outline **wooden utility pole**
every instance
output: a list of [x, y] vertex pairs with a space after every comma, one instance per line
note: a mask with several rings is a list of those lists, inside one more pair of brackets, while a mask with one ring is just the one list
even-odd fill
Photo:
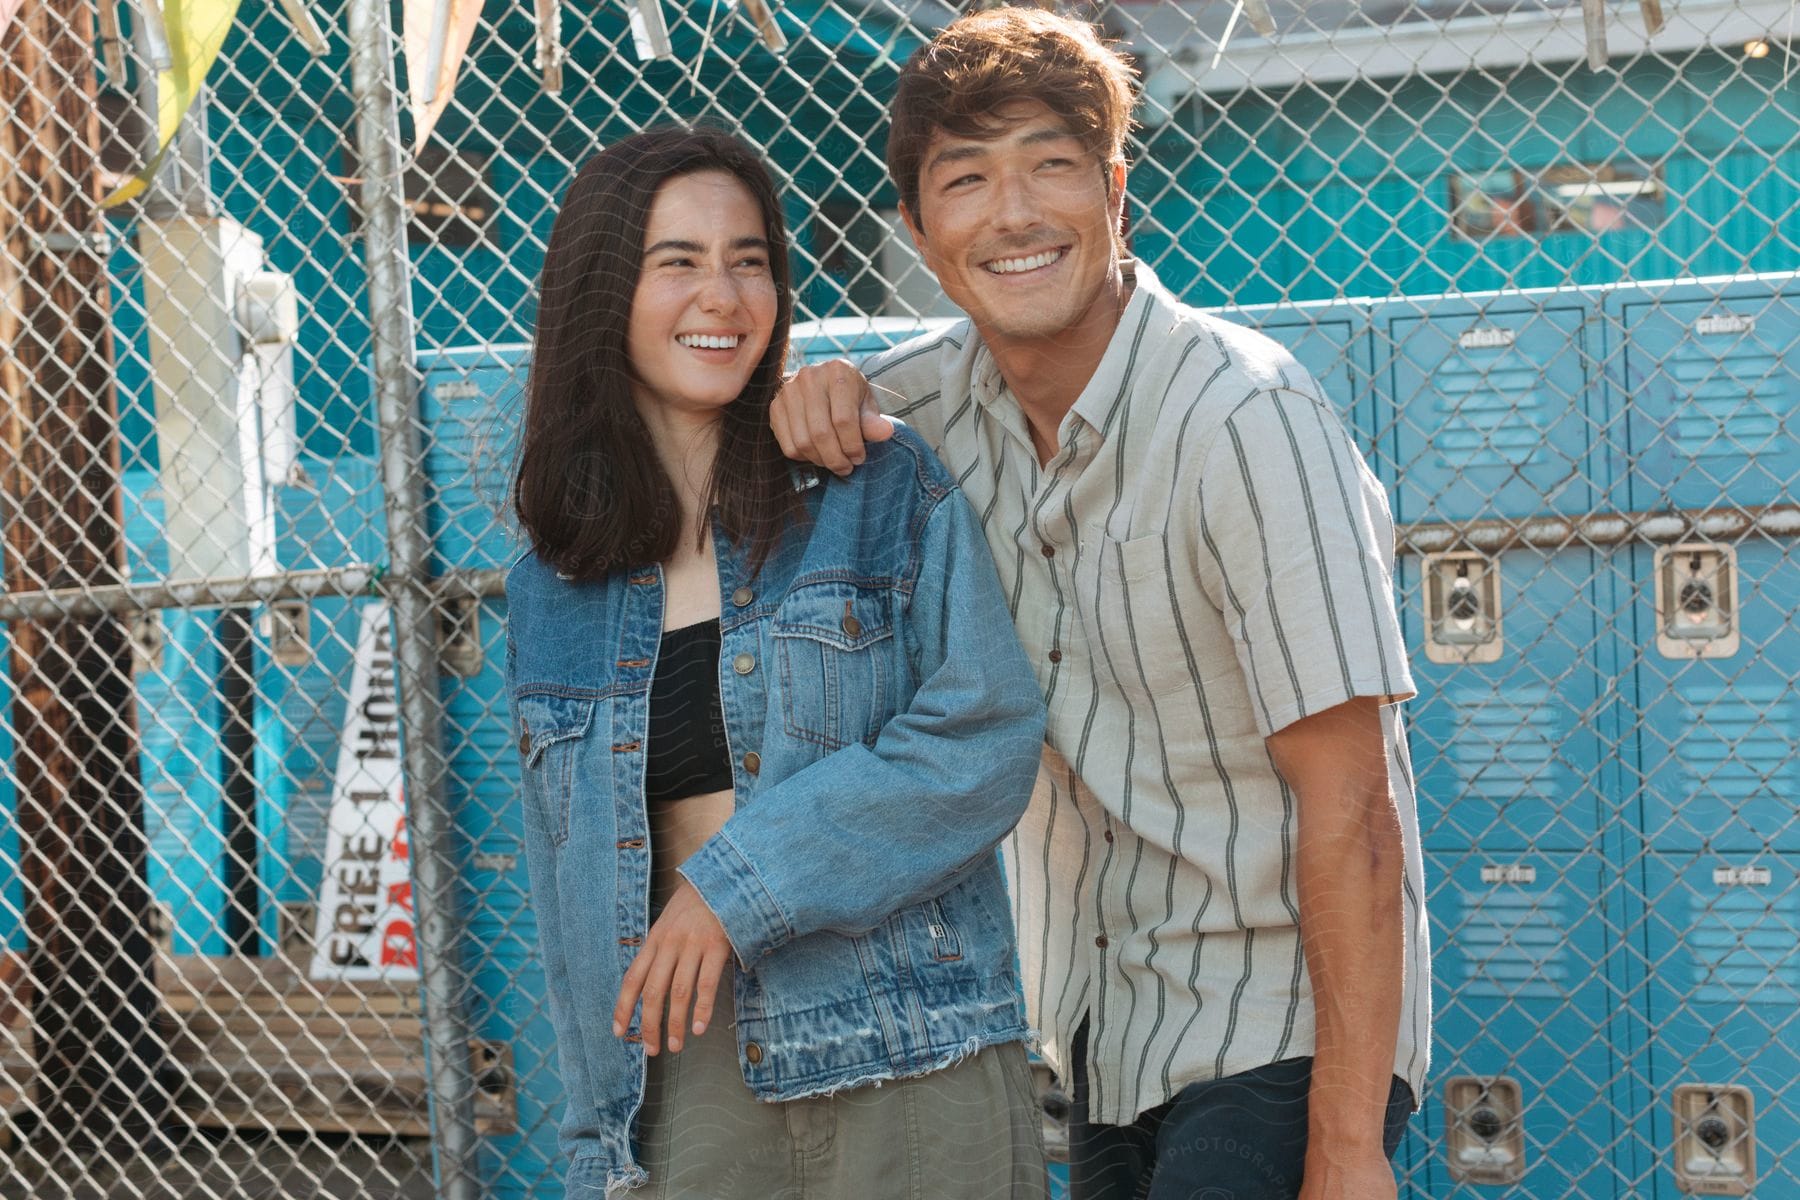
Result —
[[[121, 617], [105, 615], [14, 622], [10, 629], [16, 802], [25, 895], [31, 1015], [44, 1134], [52, 1139], [87, 1144], [143, 1139], [169, 1108], [157, 1075], [165, 1054], [154, 1024], [158, 1003], [144, 866], [147, 858], [129, 642]], [[30, 0], [0, 38], [0, 525], [4, 531], [4, 585], [9, 593], [123, 583], [125, 560], [109, 295], [100, 215], [94, 21], [89, 0]]]

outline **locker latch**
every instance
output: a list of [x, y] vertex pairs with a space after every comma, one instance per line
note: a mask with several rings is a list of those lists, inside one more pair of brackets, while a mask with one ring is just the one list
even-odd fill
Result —
[[265, 631], [268, 638], [271, 659], [277, 664], [293, 667], [306, 666], [311, 660], [310, 603], [303, 599], [286, 599], [270, 602], [265, 611]]
[[167, 640], [161, 612], [154, 609], [148, 609], [131, 615], [128, 624], [128, 637], [130, 646], [132, 670], [135, 675], [159, 671], [163, 668]]
[[1730, 657], [1738, 652], [1740, 643], [1737, 615], [1737, 575], [1735, 553], [1732, 547], [1706, 543], [1692, 543], [1662, 548], [1656, 552], [1654, 570], [1658, 619], [1657, 649], [1665, 657], [1682, 659]]
[[1692, 1195], [1747, 1196], [1756, 1176], [1753, 1096], [1747, 1087], [1688, 1083], [1674, 1089], [1674, 1163], [1679, 1189]]
[[1478, 552], [1459, 551], [1425, 556], [1424, 581], [1426, 616], [1426, 650], [1429, 661], [1440, 663], [1483, 663], [1497, 661], [1503, 649], [1500, 576], [1497, 562]]
[[1446, 1151], [1452, 1179], [1477, 1184], [1510, 1184], [1522, 1178], [1525, 1172], [1521, 1085], [1513, 1078], [1502, 1076], [1458, 1076], [1445, 1082]]
[[441, 609], [441, 627], [440, 654], [443, 667], [454, 674], [466, 677], [478, 674], [482, 668], [483, 648], [480, 633], [480, 603], [475, 596], [447, 598]]

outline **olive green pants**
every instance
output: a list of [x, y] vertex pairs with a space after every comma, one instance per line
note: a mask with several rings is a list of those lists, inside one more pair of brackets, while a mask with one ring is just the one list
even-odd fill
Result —
[[677, 1054], [662, 1053], [648, 1060], [646, 1098], [638, 1128], [638, 1160], [650, 1174], [650, 1187], [631, 1196], [654, 1200], [1044, 1200], [1048, 1193], [1040, 1111], [1024, 1048], [1018, 1043], [995, 1046], [929, 1075], [868, 1085], [821, 1097], [767, 1103], [756, 1100], [742, 1078], [733, 1027], [721, 1020]]

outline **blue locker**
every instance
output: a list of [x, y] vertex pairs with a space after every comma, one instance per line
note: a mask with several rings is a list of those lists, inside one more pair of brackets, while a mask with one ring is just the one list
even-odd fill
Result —
[[[1431, 910], [1435, 984], [1434, 1094], [1424, 1097], [1423, 1138], [1428, 1159], [1414, 1180], [1416, 1190], [1432, 1199], [1504, 1195], [1525, 1200], [1590, 1200], [1637, 1195], [1629, 1186], [1629, 1167], [1613, 1160], [1619, 1118], [1613, 1107], [1618, 1065], [1613, 1045], [1614, 1012], [1621, 999], [1616, 980], [1622, 969], [1607, 919], [1613, 903], [1605, 861], [1599, 854], [1469, 850], [1459, 855], [1428, 855], [1427, 875], [1436, 882]], [[1442, 1088], [1455, 1076], [1507, 1076], [1520, 1084], [1525, 1161], [1524, 1178], [1509, 1187], [1458, 1183], [1449, 1171]]]
[[1366, 311], [1355, 304], [1289, 304], [1220, 311], [1220, 317], [1255, 328], [1286, 348], [1317, 381], [1327, 399], [1337, 408], [1351, 431], [1359, 450], [1373, 463], [1375, 445], [1372, 348]]
[[1592, 505], [1596, 474], [1591, 452], [1598, 413], [1590, 410], [1591, 360], [1589, 306], [1584, 297], [1506, 296], [1383, 304], [1374, 310], [1373, 324], [1381, 381], [1393, 406], [1378, 413], [1380, 436], [1391, 441], [1396, 520], [1407, 523], [1586, 512]]
[[420, 367], [425, 379], [420, 401], [421, 420], [432, 433], [425, 446], [427, 524], [432, 538], [433, 570], [503, 568], [511, 564], [514, 540], [510, 531], [508, 484], [515, 462], [518, 428], [522, 419], [529, 346], [521, 344], [448, 350], [421, 358]]
[[1780, 284], [1757, 282], [1718, 286], [1687, 285], [1634, 289], [1612, 297], [1607, 309], [1623, 340], [1623, 356], [1614, 354], [1615, 377], [1622, 366], [1618, 411], [1625, 416], [1630, 460], [1627, 493], [1620, 503], [1636, 510], [1748, 507], [1793, 500], [1800, 467], [1800, 365], [1793, 348], [1800, 343], [1800, 289], [1790, 279]]
[[1654, 550], [1634, 547], [1630, 559], [1635, 568], [1637, 720], [1633, 724], [1636, 774], [1640, 787], [1644, 841], [1656, 851], [1748, 853], [1768, 848], [1800, 853], [1800, 699], [1793, 690], [1792, 673], [1800, 663], [1800, 561], [1793, 544], [1749, 538], [1735, 545], [1740, 648], [1729, 658], [1676, 660], [1662, 656], [1655, 643], [1660, 620], [1653, 587]]
[[446, 675], [443, 688], [449, 768], [445, 791], [471, 904], [465, 924], [461, 958], [469, 977], [468, 1011], [475, 1036], [509, 1046], [516, 1099], [517, 1132], [492, 1134], [482, 1139], [482, 1173], [488, 1194], [500, 1200], [551, 1200], [562, 1195], [556, 1133], [562, 1113], [563, 1094], [524, 856], [519, 770], [503, 689], [504, 601], [484, 601], [477, 610], [484, 661], [475, 676]]
[[1800, 1143], [1800, 970], [1800, 857], [1774, 853], [1722, 855], [1652, 852], [1642, 870], [1644, 903], [1634, 922], [1644, 963], [1642, 1029], [1628, 1074], [1641, 1081], [1648, 1099], [1637, 1108], [1637, 1136], [1648, 1145], [1648, 1178], [1639, 1195], [1675, 1200], [1683, 1194], [1676, 1182], [1672, 1099], [1680, 1085], [1746, 1086], [1754, 1100], [1757, 1181], [1749, 1195], [1770, 1198], [1800, 1195], [1800, 1165], [1792, 1153]]
[[[491, 1134], [482, 1140], [481, 1165], [485, 1193], [501, 1200], [554, 1200], [562, 1195], [560, 1158], [555, 1138], [564, 1100], [524, 858], [518, 763], [504, 688], [504, 600], [492, 597], [476, 605], [473, 637], [481, 649], [479, 668], [471, 675], [444, 674], [446, 801], [454, 823], [469, 907], [460, 954], [470, 982], [466, 1000], [474, 1034], [510, 1047], [516, 1102], [517, 1131]], [[504, 569], [515, 555], [514, 539], [504, 514], [523, 400], [527, 346], [504, 346], [446, 351], [423, 360], [422, 416], [432, 434], [426, 449], [426, 519], [439, 569]]]
[[[1792, 695], [1791, 672], [1800, 659], [1800, 632], [1792, 616], [1800, 607], [1800, 564], [1790, 540], [1734, 539], [1740, 648], [1731, 657], [1676, 659], [1658, 651], [1654, 550], [1636, 546], [1629, 555], [1635, 591], [1630, 655], [1636, 666], [1635, 766], [1641, 781], [1644, 839], [1657, 850], [1800, 851], [1800, 824], [1793, 801], [1800, 792], [1800, 714]], [[1800, 473], [1800, 382], [1794, 350], [1800, 343], [1800, 289], [1790, 280], [1650, 287], [1622, 292], [1608, 301], [1609, 324], [1622, 347], [1613, 353], [1613, 404], [1625, 416], [1630, 462], [1615, 492], [1617, 504], [1634, 510], [1739, 508], [1792, 501]]]
[[1414, 763], [1421, 836], [1427, 851], [1453, 852], [1478, 845], [1495, 851], [1596, 849], [1612, 819], [1603, 766], [1612, 751], [1601, 724], [1608, 687], [1601, 651], [1606, 635], [1599, 558], [1579, 548], [1547, 555], [1527, 550], [1505, 552], [1499, 559], [1503, 645], [1497, 662], [1434, 664], [1424, 649], [1422, 561], [1415, 556], [1403, 557], [1397, 570], [1402, 624], [1419, 696], [1407, 706], [1408, 735]]

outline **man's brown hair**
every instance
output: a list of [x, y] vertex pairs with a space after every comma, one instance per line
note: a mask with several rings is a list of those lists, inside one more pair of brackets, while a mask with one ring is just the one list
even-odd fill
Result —
[[942, 30], [931, 42], [913, 54], [902, 70], [892, 108], [886, 160], [902, 202], [916, 222], [919, 218], [920, 174], [925, 151], [937, 129], [957, 137], [988, 138], [1003, 131], [1005, 123], [994, 114], [1003, 106], [1020, 100], [1042, 102], [1105, 164], [1122, 159], [1136, 98], [1134, 67], [1086, 22], [1037, 8], [1001, 7], [965, 15]]

